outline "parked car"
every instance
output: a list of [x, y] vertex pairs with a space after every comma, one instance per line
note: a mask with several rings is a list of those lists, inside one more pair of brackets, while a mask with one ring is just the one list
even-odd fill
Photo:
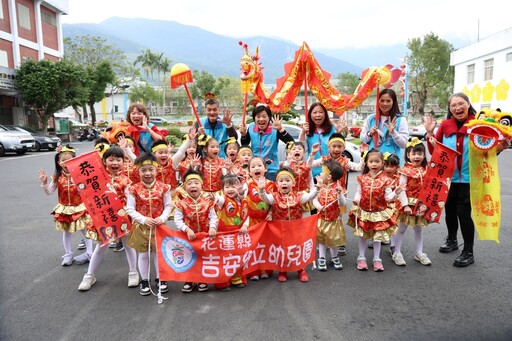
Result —
[[[421, 140], [424, 139], [424, 138], [426, 134], [426, 130], [423, 124], [418, 124], [420, 125], [412, 125], [414, 126], [409, 125], [409, 136], [412, 137], [417, 137]], [[434, 136], [437, 131], [439, 124], [439, 122], [434, 131]]]
[[[346, 140], [345, 150], [343, 153], [344, 156], [350, 159], [351, 162], [359, 163], [361, 159], [361, 154], [358, 146]], [[287, 124], [283, 124], [283, 126], [290, 135], [297, 141], [299, 141], [300, 131], [301, 133], [301, 127]], [[278, 150], [278, 157], [280, 162], [286, 161], [286, 156], [285, 145], [282, 141], [279, 141]]]
[[53, 151], [59, 146], [60, 146], [62, 142], [60, 138], [56, 136], [49, 135], [45, 135], [31, 128], [23, 126], [17, 125], [6, 125], [7, 128], [14, 131], [14, 130], [29, 133], [35, 140], [35, 145], [33, 149], [35, 151], [39, 151], [44, 149], [48, 150]]
[[35, 147], [35, 139], [28, 133], [23, 132], [15, 130], [11, 130], [4, 126], [0, 124], [0, 156], [4, 156], [6, 152], [14, 152], [20, 155], [25, 154], [29, 150]]
[[150, 122], [158, 126], [165, 125], [169, 124], [168, 123], [167, 120], [161, 117], [151, 116], [150, 117]]

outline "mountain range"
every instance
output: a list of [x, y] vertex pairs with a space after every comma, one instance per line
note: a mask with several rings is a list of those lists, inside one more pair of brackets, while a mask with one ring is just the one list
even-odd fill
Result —
[[[185, 63], [193, 70], [204, 70], [216, 76], [230, 76], [237, 77], [239, 73], [239, 62], [244, 52], [237, 42], [241, 41], [248, 44], [251, 55], [258, 45], [260, 53], [260, 60], [264, 68], [265, 83], [275, 83], [276, 79], [284, 75], [283, 64], [293, 60], [295, 51], [299, 49], [298, 45], [278, 38], [258, 36], [238, 39], [216, 34], [194, 26], [185, 25], [174, 21], [169, 21], [135, 18], [127, 18], [113, 17], [97, 24], [63, 24], [63, 37], [71, 37], [87, 35], [102, 37], [110, 44], [115, 46], [125, 52], [129, 61], [133, 61], [145, 48], [157, 53], [162, 53], [171, 60], [171, 65], [178, 63]], [[313, 53], [324, 70], [331, 73], [333, 77], [344, 72], [359, 74], [367, 67], [388, 64], [399, 65], [398, 58], [404, 56], [406, 49], [405, 44], [381, 48], [355, 49], [313, 49]]]

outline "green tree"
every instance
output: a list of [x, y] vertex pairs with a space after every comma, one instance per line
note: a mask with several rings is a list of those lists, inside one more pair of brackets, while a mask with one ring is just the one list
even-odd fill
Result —
[[85, 102], [79, 103], [74, 103], [73, 106], [76, 111], [80, 105], [83, 109], [84, 118], [87, 118], [87, 104], [90, 108], [92, 124], [96, 123], [96, 114], [94, 110], [94, 104], [102, 99], [105, 95], [105, 88], [110, 84], [114, 89], [118, 89], [121, 85], [131, 81], [138, 75], [138, 71], [128, 63], [126, 56], [123, 51], [116, 47], [107, 43], [106, 39], [99, 37], [87, 35], [64, 39], [65, 49], [65, 58], [81, 66], [86, 69], [89, 75], [89, 80], [88, 84], [90, 91], [90, 96]]
[[[214, 93], [217, 97], [223, 89], [230, 84], [230, 79], [227, 77], [221, 77], [215, 78], [213, 75], [206, 71], [202, 71], [194, 70], [193, 75], [194, 82], [192, 86], [190, 86], [190, 90], [192, 98], [198, 98], [198, 102], [201, 103], [200, 99], [207, 93]], [[199, 109], [202, 105], [198, 105]]]
[[43, 126], [43, 132], [46, 134], [49, 119], [58, 111], [63, 109], [75, 103], [83, 103], [87, 101], [89, 95], [88, 78], [86, 71], [80, 66], [73, 63], [68, 60], [64, 60], [53, 62], [47, 60], [35, 61], [31, 59], [27, 59], [20, 66], [17, 71], [15, 82], [26, 104], [35, 109]]
[[132, 88], [129, 95], [129, 98], [132, 103], [139, 102], [144, 103], [145, 107], [149, 107], [151, 102], [159, 102], [161, 98], [161, 92], [157, 91], [151, 86], [147, 84], [143, 84]]
[[133, 64], [135, 66], [139, 64], [141, 65], [142, 69], [143, 69], [147, 79], [149, 79], [149, 76], [153, 77], [153, 74], [155, 66], [155, 62], [156, 58], [154, 53], [149, 49], [144, 49], [146, 50], [143, 50], [141, 55], [137, 56]]
[[360, 82], [361, 81], [358, 75], [353, 73], [347, 72], [343, 73], [341, 73], [337, 76], [337, 80], [336, 87], [341, 94], [353, 94]]
[[429, 98], [432, 103], [435, 102], [439, 105], [443, 105], [442, 100], [446, 102], [449, 95], [452, 92], [454, 76], [454, 69], [450, 64], [450, 55], [453, 50], [452, 45], [448, 42], [439, 38], [436, 34], [430, 33], [421, 38], [414, 38], [408, 41], [407, 46], [411, 53], [408, 57], [409, 79], [413, 95], [417, 98], [419, 114], [423, 116], [426, 103]]

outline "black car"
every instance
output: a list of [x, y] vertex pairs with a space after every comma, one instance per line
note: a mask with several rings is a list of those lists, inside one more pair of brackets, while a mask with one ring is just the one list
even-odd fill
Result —
[[25, 126], [15, 125], [6, 125], [7, 128], [11, 130], [15, 130], [28, 133], [34, 137], [35, 141], [35, 147], [32, 149], [35, 151], [39, 151], [45, 149], [52, 151], [56, 149], [57, 147], [61, 145], [61, 140], [58, 136], [45, 135], [30, 128]]

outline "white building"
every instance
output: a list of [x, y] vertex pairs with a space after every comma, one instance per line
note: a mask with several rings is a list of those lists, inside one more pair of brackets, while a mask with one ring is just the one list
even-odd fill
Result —
[[483, 39], [478, 42], [463, 48], [459, 49], [451, 53], [451, 65], [455, 67], [454, 92], [462, 92], [468, 95], [472, 104], [477, 111], [483, 108], [490, 108], [494, 109], [499, 108], [503, 111], [512, 112], [512, 93], [510, 88], [512, 81], [512, 28], [505, 30]]

